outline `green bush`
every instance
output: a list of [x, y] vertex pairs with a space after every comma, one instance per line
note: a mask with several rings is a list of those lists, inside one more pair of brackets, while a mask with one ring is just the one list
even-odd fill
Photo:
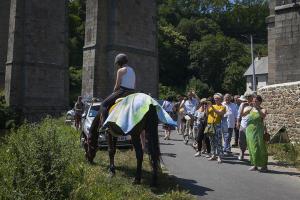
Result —
[[143, 167], [143, 175], [144, 179], [142, 185], [137, 186], [132, 184], [132, 179], [134, 176], [136, 168], [135, 151], [125, 150], [117, 153], [115, 161], [117, 168], [117, 174], [113, 179], [108, 176], [107, 167], [109, 164], [108, 156], [106, 151], [99, 151], [95, 159], [98, 165], [89, 165], [84, 159], [84, 154], [79, 144], [79, 134], [75, 129], [64, 124], [63, 119], [57, 120], [47, 118], [38, 124], [30, 124], [26, 123], [6, 137], [0, 148], [0, 199], [75, 199], [89, 200], [92, 199], [105, 199], [109, 200], [130, 199], [134, 200], [149, 199], [162, 199], [166, 200], [181, 199], [195, 199], [190, 195], [179, 188], [174, 180], [164, 173], [159, 175], [159, 179], [160, 187], [153, 191], [148, 187], [151, 179], [151, 166], [145, 157]]
[[83, 179], [83, 170], [82, 165], [77, 163], [83, 155], [78, 147], [78, 142], [74, 136], [77, 133], [70, 127], [65, 126], [62, 121], [47, 118], [39, 124], [24, 124], [16, 131], [6, 138], [5, 143], [1, 148], [0, 153], [1, 157], [0, 164], [0, 199], [66, 199], [74, 188]]
[[10, 129], [15, 127], [19, 125], [21, 120], [19, 115], [18, 112], [10, 107], [6, 106], [5, 98], [4, 93], [3, 91], [0, 91], [0, 129]]

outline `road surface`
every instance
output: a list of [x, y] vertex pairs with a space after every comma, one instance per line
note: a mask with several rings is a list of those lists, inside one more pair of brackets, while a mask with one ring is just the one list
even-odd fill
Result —
[[195, 152], [191, 146], [183, 144], [182, 136], [173, 131], [171, 135], [171, 140], [163, 140], [163, 132], [160, 128], [160, 138], [163, 163], [171, 175], [173, 175], [181, 186], [188, 190], [199, 199], [220, 200], [300, 200], [300, 172], [296, 170], [286, 169], [271, 165], [269, 166], [270, 172], [268, 173], [263, 173], [256, 171], [247, 171], [250, 166], [248, 162], [242, 162], [237, 159], [237, 153], [230, 156], [224, 157], [224, 161], [221, 165], [214, 161], [209, 161], [204, 157], [194, 157]]

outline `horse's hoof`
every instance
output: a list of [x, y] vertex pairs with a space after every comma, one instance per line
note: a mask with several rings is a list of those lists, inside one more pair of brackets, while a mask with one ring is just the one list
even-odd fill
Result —
[[140, 185], [141, 184], [141, 180], [137, 179], [133, 179], [135, 180], [131, 183], [134, 185]]
[[109, 170], [109, 175], [110, 177], [114, 177], [115, 175], [115, 168], [114, 167], [110, 167]]
[[115, 176], [115, 173], [114, 173], [110, 171], [109, 172], [109, 177], [112, 178]]
[[89, 164], [91, 165], [95, 165], [96, 163], [92, 160], [88, 160]]
[[93, 160], [93, 158], [92, 160], [88, 154], [86, 154], [85, 157], [89, 164], [95, 164], [95, 162]]

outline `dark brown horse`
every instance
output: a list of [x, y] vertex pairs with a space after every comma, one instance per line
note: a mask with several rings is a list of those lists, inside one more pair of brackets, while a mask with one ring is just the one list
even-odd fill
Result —
[[[144, 116], [142, 120], [127, 134], [130, 134], [133, 146], [135, 150], [137, 162], [136, 174], [133, 184], [140, 184], [141, 180], [142, 173], [143, 151], [140, 136], [143, 131], [145, 131], [146, 144], [145, 145], [149, 154], [151, 166], [152, 166], [153, 173], [151, 185], [156, 187], [157, 181], [157, 175], [159, 166], [160, 154], [158, 132], [158, 118], [155, 106], [149, 105], [149, 110]], [[96, 154], [99, 133], [98, 132], [100, 124], [101, 115], [99, 113], [95, 118], [91, 126], [90, 130], [90, 134], [87, 143], [85, 144], [86, 156], [87, 160], [92, 163], [94, 158]], [[108, 136], [108, 150], [110, 161], [109, 171], [112, 176], [115, 174], [115, 169], [114, 158], [116, 151], [116, 147], [117, 137], [114, 137], [111, 133], [121, 134], [124, 135], [123, 131], [119, 127], [113, 123], [108, 123], [109, 128], [107, 132]]]

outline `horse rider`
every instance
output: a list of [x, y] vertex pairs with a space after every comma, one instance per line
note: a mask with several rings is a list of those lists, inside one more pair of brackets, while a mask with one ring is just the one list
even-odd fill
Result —
[[[128, 56], [122, 53], [120, 54], [116, 55], [114, 65], [118, 68], [115, 85], [114, 88], [113, 93], [106, 98], [101, 104], [102, 109], [101, 110], [102, 116], [101, 123], [102, 125], [108, 116], [109, 110], [111, 106], [115, 104], [115, 101], [119, 98], [124, 97], [134, 92], [136, 85], [136, 75], [134, 69], [127, 64], [128, 62]], [[103, 127], [102, 130], [104, 129]]]
[[[101, 108], [99, 112], [92, 122], [90, 129], [90, 135], [88, 141], [90, 147], [95, 149], [94, 150], [93, 154], [94, 153], [97, 145], [97, 139], [91, 137], [97, 137], [97, 134], [91, 134], [91, 133], [96, 131], [100, 126], [100, 132], [105, 132], [106, 128], [102, 126], [108, 116], [109, 112], [109, 110], [118, 98], [124, 97], [132, 93], [134, 93], [136, 85], [136, 77], [134, 69], [127, 64], [128, 62], [128, 56], [122, 53], [121, 54], [116, 55], [114, 64], [117, 69], [117, 73], [116, 80], [114, 88], [113, 93], [106, 98], [101, 104]], [[111, 136], [110, 138], [109, 136], [108, 141], [109, 142], [116, 142], [116, 138], [112, 140]]]

